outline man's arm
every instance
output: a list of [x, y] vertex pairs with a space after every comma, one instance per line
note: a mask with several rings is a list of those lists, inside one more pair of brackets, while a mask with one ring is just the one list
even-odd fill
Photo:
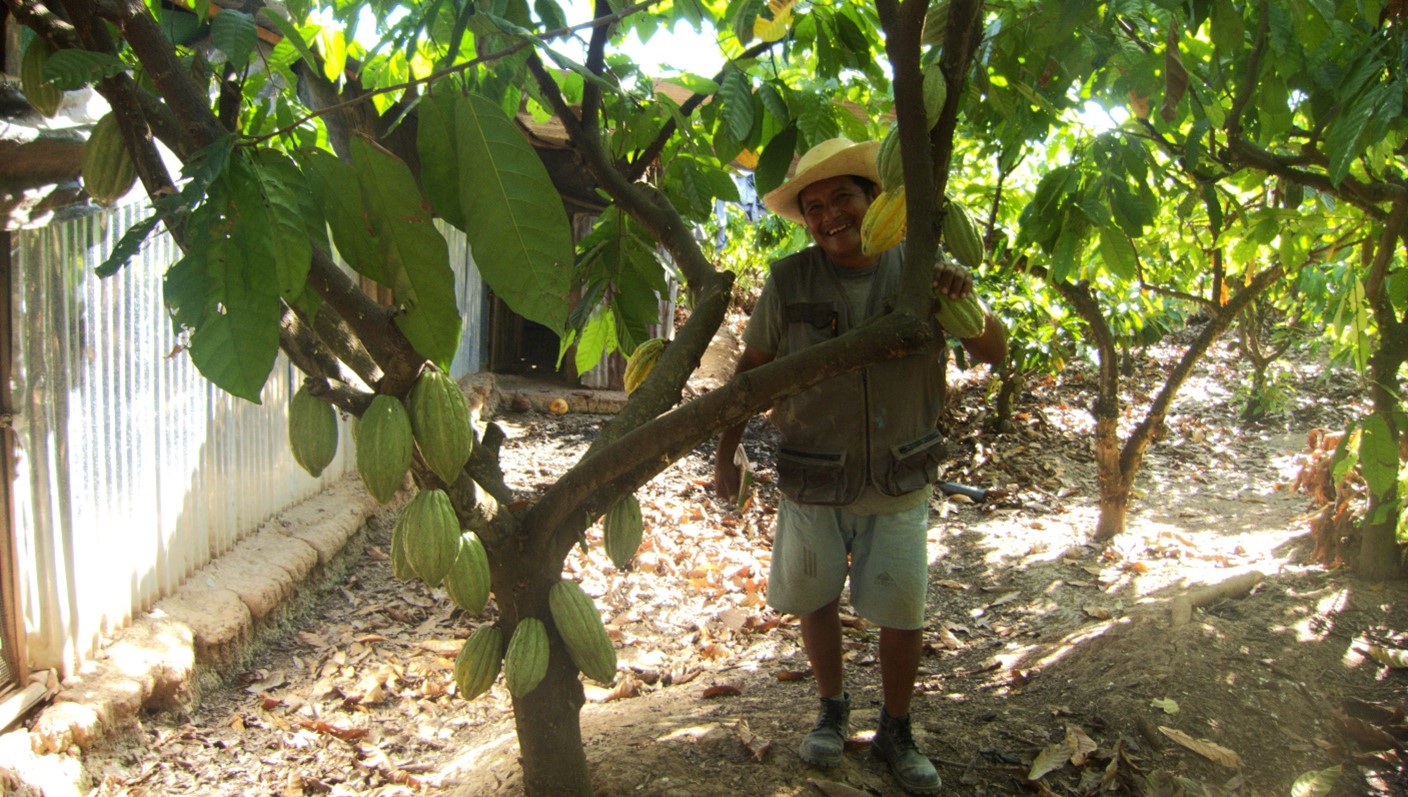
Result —
[[990, 314], [985, 314], [984, 330], [979, 336], [959, 340], [961, 344], [973, 359], [995, 367], [1003, 362], [1007, 355], [1007, 335], [1002, 323]]
[[[742, 438], [747, 422], [746, 421], [726, 429], [720, 435], [716, 452], [715, 471], [715, 488], [718, 496], [731, 501], [737, 498], [740, 480], [739, 468], [734, 463], [733, 455]], [[734, 374], [735, 376], [772, 361], [775, 355], [745, 346], [736, 366]]]

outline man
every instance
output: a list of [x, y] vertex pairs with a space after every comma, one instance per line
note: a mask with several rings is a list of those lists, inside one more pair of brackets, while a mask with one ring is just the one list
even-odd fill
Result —
[[[920, 657], [927, 582], [928, 497], [945, 446], [936, 426], [943, 403], [947, 348], [937, 326], [933, 342], [921, 351], [833, 378], [775, 406], [771, 417], [783, 437], [777, 463], [781, 491], [767, 598], [774, 610], [797, 615], [822, 706], [816, 723], [798, 748], [801, 758], [811, 765], [828, 768], [840, 765], [849, 728], [849, 695], [844, 691], [839, 597], [849, 578], [851, 603], [858, 614], [881, 627], [879, 647], [884, 702], [872, 748], [906, 790], [917, 795], [938, 793], [940, 777], [912, 739], [909, 711]], [[735, 369], [740, 373], [843, 333], [884, 310], [899, 290], [902, 245], [878, 254], [863, 254], [860, 231], [865, 211], [878, 192], [877, 143], [831, 139], [812, 148], [799, 161], [792, 178], [762, 198], [769, 210], [804, 225], [816, 245], [774, 263], [744, 335], [745, 348]], [[715, 468], [716, 489], [725, 499], [737, 496], [740, 474], [733, 457], [746, 425], [741, 424], [720, 435]], [[975, 360], [996, 365], [1006, 356], [1006, 332], [990, 315], [980, 336], [961, 341]], [[972, 292], [971, 274], [945, 260], [935, 264], [934, 289], [957, 300]]]

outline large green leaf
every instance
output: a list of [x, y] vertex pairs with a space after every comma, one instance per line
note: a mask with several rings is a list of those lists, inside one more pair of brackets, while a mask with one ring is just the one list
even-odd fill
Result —
[[568, 220], [559, 195], [539, 157], [511, 119], [496, 104], [480, 95], [457, 98], [455, 119], [462, 207], [466, 218], [466, 231], [476, 266], [489, 286], [517, 313], [560, 333], [565, 324], [573, 259], [573, 245]]
[[261, 162], [246, 154], [239, 154], [231, 160], [229, 179], [236, 209], [234, 237], [241, 242], [250, 257], [257, 258], [272, 266], [280, 296], [291, 303], [304, 291], [312, 257], [312, 244], [303, 217], [295, 187], [287, 184], [287, 173], [281, 180], [276, 154], [270, 153]]
[[247, 64], [257, 42], [257, 32], [253, 17], [248, 14], [230, 9], [224, 8], [211, 20], [211, 40], [226, 56], [231, 64], [241, 68]]
[[417, 149], [421, 163], [427, 166], [420, 171], [426, 195], [436, 213], [448, 223], [460, 230], [465, 230], [466, 222], [461, 205], [460, 173], [454, 166], [458, 161], [454, 123], [456, 100], [455, 91], [447, 84], [443, 84], [419, 104], [417, 120]]
[[1136, 253], [1128, 238], [1122, 230], [1112, 227], [1101, 227], [1100, 232], [1100, 253], [1108, 270], [1117, 277], [1126, 280], [1132, 280], [1135, 276], [1137, 269]]
[[327, 151], [315, 150], [301, 154], [302, 162], [310, 177], [317, 198], [332, 234], [334, 243], [343, 259], [356, 271], [382, 285], [391, 286], [392, 278], [380, 256], [379, 247], [370, 230], [356, 170]]
[[746, 141], [755, 121], [756, 115], [754, 100], [747, 77], [740, 72], [731, 71], [726, 76], [719, 90], [719, 96], [723, 103], [723, 115], [733, 138], [740, 142]]
[[278, 353], [280, 308], [274, 263], [248, 237], [259, 232], [239, 216], [246, 212], [240, 205], [240, 196], [247, 192], [242, 179], [234, 175], [228, 184], [213, 192], [210, 201], [223, 218], [211, 224], [205, 257], [192, 263], [198, 269], [203, 266], [203, 280], [207, 290], [205, 314], [191, 336], [189, 351], [193, 363], [206, 378], [227, 392], [256, 403]]
[[366, 215], [367, 230], [383, 262], [395, 300], [404, 310], [395, 317], [397, 325], [420, 354], [446, 369], [457, 349], [461, 324], [455, 300], [454, 280], [445, 239], [433, 225], [429, 211], [408, 166], [388, 151], [362, 138], [352, 140], [351, 152]]
[[1399, 464], [1398, 447], [1396, 440], [1387, 422], [1380, 415], [1370, 415], [1363, 420], [1359, 451], [1359, 457], [1363, 475], [1373, 494], [1377, 496], [1385, 496], [1397, 485]]

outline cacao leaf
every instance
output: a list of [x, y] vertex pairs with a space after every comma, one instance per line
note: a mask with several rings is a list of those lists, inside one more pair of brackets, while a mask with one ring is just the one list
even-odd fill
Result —
[[1370, 415], [1362, 421], [1362, 433], [1360, 438], [1359, 459], [1363, 476], [1373, 494], [1379, 496], [1387, 495], [1397, 482], [1399, 467], [1398, 444], [1392, 431], [1385, 420], [1379, 415]]
[[477, 265], [487, 284], [517, 313], [560, 333], [566, 320], [574, 252], [570, 229], [562, 201], [539, 157], [514, 123], [495, 103], [477, 94], [457, 98], [455, 121], [462, 208], [467, 222], [465, 230]]
[[211, 242], [206, 267], [211, 289], [208, 297], [222, 309], [209, 314], [191, 336], [189, 354], [200, 373], [223, 390], [257, 404], [278, 352], [280, 309], [272, 265], [245, 248], [244, 243], [224, 234]]
[[396, 324], [419, 353], [446, 370], [458, 347], [461, 324], [455, 300], [454, 276], [449, 264], [448, 246], [444, 238], [433, 225], [413, 176], [405, 164], [389, 152], [361, 138], [354, 138], [351, 146], [353, 165], [356, 169], [369, 231], [386, 270], [395, 301], [405, 309], [396, 316]]
[[241, 68], [248, 64], [257, 42], [257, 33], [253, 17], [248, 14], [228, 8], [222, 8], [211, 21], [211, 42], [225, 54], [231, 64]]
[[1338, 765], [1326, 769], [1306, 772], [1297, 777], [1291, 786], [1291, 797], [1328, 797], [1342, 774], [1342, 765]]
[[[301, 180], [301, 175], [284, 157], [273, 152], [267, 152], [258, 160], [248, 156], [235, 158], [229, 173], [240, 217], [235, 234], [247, 247], [268, 259], [274, 269], [280, 294], [285, 301], [292, 302], [305, 291], [312, 256], [312, 245], [301, 208], [299, 195], [308, 193], [286, 183], [295, 176]], [[288, 168], [280, 174], [280, 158]]]
[[73, 48], [64, 48], [50, 55], [44, 67], [44, 78], [61, 90], [75, 90], [128, 70], [127, 66], [114, 55]]
[[752, 129], [756, 116], [753, 94], [747, 78], [741, 71], [730, 71], [723, 80], [718, 95], [722, 102], [722, 113], [732, 135], [738, 141], [745, 141]]
[[1195, 738], [1182, 731], [1164, 726], [1158, 726], [1159, 731], [1180, 745], [1219, 765], [1230, 768], [1236, 768], [1242, 765], [1241, 759], [1236, 752], [1210, 741]]
[[466, 222], [460, 202], [459, 171], [447, 165], [459, 163], [454, 126], [455, 89], [449, 81], [444, 81], [435, 88], [434, 92], [422, 100], [418, 107], [417, 130], [417, 149], [421, 162], [427, 164], [442, 164], [446, 167], [421, 169], [421, 177], [427, 198], [438, 215], [457, 229], [464, 230]]

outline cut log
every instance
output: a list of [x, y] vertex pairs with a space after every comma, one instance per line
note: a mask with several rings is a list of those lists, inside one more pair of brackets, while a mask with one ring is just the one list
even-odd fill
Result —
[[1190, 622], [1193, 609], [1226, 598], [1238, 597], [1247, 593], [1264, 579], [1264, 575], [1258, 571], [1250, 571], [1219, 583], [1192, 590], [1174, 599], [1170, 607], [1172, 627], [1180, 627]]

